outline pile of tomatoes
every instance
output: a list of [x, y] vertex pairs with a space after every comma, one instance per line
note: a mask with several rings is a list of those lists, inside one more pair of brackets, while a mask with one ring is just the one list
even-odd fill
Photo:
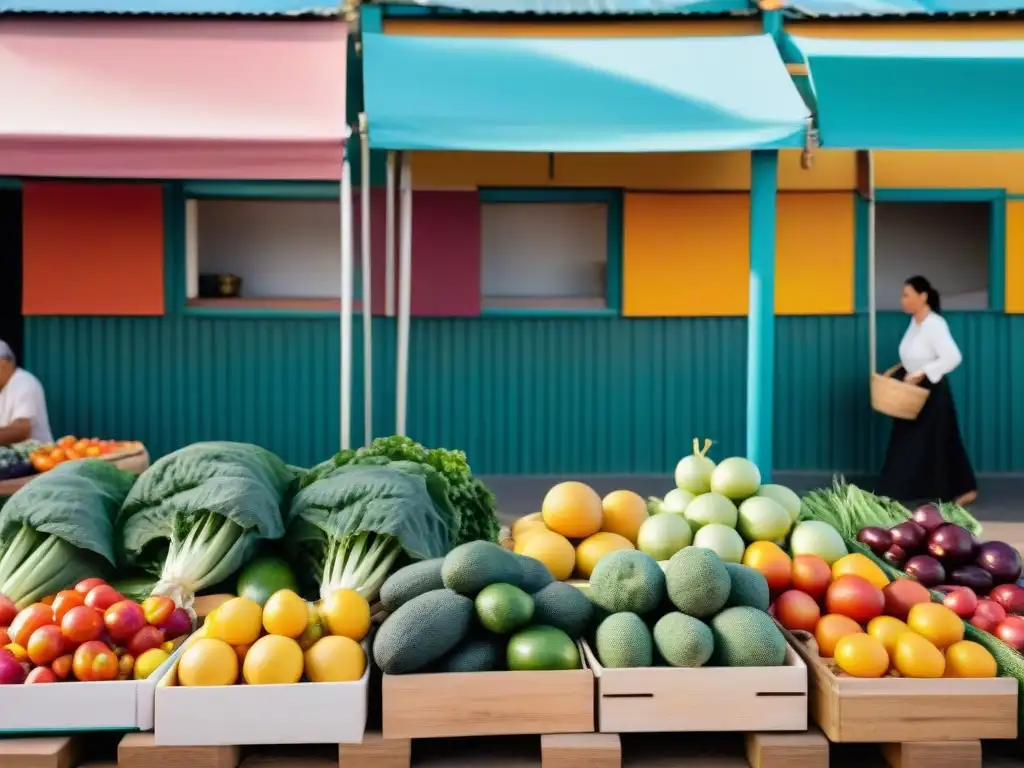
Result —
[[35, 603], [19, 611], [8, 598], [0, 596], [0, 684], [50, 683], [68, 680], [90, 682], [147, 678], [168, 658], [176, 639], [186, 635], [193, 629], [189, 615], [167, 596], [151, 596], [140, 604], [125, 598], [113, 587], [98, 578], [91, 578], [42, 602]]
[[994, 677], [997, 673], [997, 662], [983, 645], [964, 639], [964, 622], [950, 607], [933, 601], [929, 590], [910, 578], [890, 581], [883, 571], [866, 556], [854, 553], [839, 559], [831, 567], [821, 558], [802, 554], [793, 559], [790, 587], [777, 596], [769, 612], [788, 630], [802, 630], [814, 635], [820, 657], [832, 660], [840, 671], [853, 677], [878, 678], [895, 673], [906, 678], [933, 678], [944, 677], [975, 678]]
[[86, 458], [98, 458], [109, 454], [120, 453], [133, 447], [138, 444], [91, 438], [78, 438], [74, 436], [66, 436], [61, 438], [54, 444], [44, 445], [32, 453], [29, 457], [31, 463], [37, 472], [42, 473], [50, 470], [59, 464], [69, 461]]

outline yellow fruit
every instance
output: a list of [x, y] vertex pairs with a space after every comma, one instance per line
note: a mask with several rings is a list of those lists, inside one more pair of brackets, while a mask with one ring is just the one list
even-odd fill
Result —
[[893, 665], [902, 676], [910, 678], [937, 678], [943, 676], [945, 668], [945, 659], [942, 652], [926, 639], [912, 631], [908, 631], [901, 634], [897, 639], [893, 659]]
[[366, 667], [366, 658], [362, 647], [355, 641], [347, 637], [339, 636], [329, 636], [321, 639], [305, 652], [305, 673], [311, 682], [349, 682], [358, 681], [362, 676]]
[[883, 589], [890, 581], [880, 567], [863, 554], [854, 553], [843, 556], [832, 565], [832, 580], [834, 581], [844, 575], [855, 575], [860, 576], [879, 589]]
[[136, 680], [142, 680], [147, 679], [169, 658], [169, 654], [160, 648], [153, 648], [142, 653], [135, 662], [133, 671], [133, 675]]
[[371, 620], [371, 611], [367, 600], [354, 590], [344, 589], [336, 589], [321, 601], [319, 611], [328, 634], [347, 637], [359, 643], [369, 632]]
[[189, 687], [206, 686], [228, 686], [234, 684], [238, 677], [238, 660], [234, 649], [221, 639], [203, 638], [194, 642], [184, 651], [177, 664], [178, 681], [183, 686]]
[[511, 536], [514, 540], [521, 538], [528, 533], [537, 530], [548, 530], [543, 518], [542, 512], [535, 512], [520, 518], [514, 522], [511, 528]]
[[318, 607], [312, 604], [307, 604], [307, 625], [305, 630], [297, 639], [301, 648], [305, 651], [324, 636], [325, 632], [323, 622], [320, 615]]
[[282, 589], [272, 594], [267, 600], [263, 608], [262, 623], [267, 633], [293, 638], [297, 638], [305, 632], [309, 622], [309, 612], [306, 601], [294, 592], [287, 589]]
[[952, 644], [946, 650], [945, 656], [946, 664], [944, 676], [959, 678], [989, 678], [997, 676], [997, 662], [988, 650], [978, 643], [970, 641], [960, 641]]
[[598, 561], [607, 554], [613, 551], [624, 549], [635, 549], [633, 543], [622, 535], [609, 532], [599, 532], [585, 539], [577, 546], [575, 563], [577, 572], [584, 578], [589, 579]]
[[898, 619], [890, 616], [878, 616], [870, 621], [867, 626], [867, 634], [879, 640], [883, 645], [891, 658], [895, 650], [896, 641], [900, 634], [909, 630], [907, 625]]
[[636, 493], [626, 490], [619, 490], [606, 495], [602, 501], [603, 520], [601, 526], [601, 531], [620, 535], [635, 545], [640, 527], [649, 516], [645, 500]]
[[597, 532], [601, 529], [603, 515], [601, 499], [592, 488], [580, 482], [572, 481], [561, 483], [550, 489], [543, 500], [542, 509], [543, 520], [549, 529], [568, 538], [584, 538]]
[[964, 634], [964, 623], [952, 610], [941, 604], [935, 603], [920, 603], [911, 607], [908, 615], [907, 624], [910, 630], [920, 635], [941, 651], [959, 641], [963, 640]]
[[223, 604], [205, 620], [206, 637], [219, 640], [233, 646], [251, 644], [260, 636], [262, 628], [262, 610], [259, 604], [249, 598], [235, 597]]
[[276, 635], [266, 635], [255, 642], [246, 654], [243, 666], [243, 677], [246, 683], [252, 685], [281, 684], [297, 684], [302, 677], [304, 662], [302, 650], [294, 639]]
[[858, 633], [844, 636], [837, 642], [834, 653], [834, 660], [841, 670], [854, 677], [869, 678], [878, 678], [884, 676], [890, 667], [890, 658], [881, 640], [866, 634]]
[[515, 553], [531, 557], [544, 563], [557, 581], [564, 581], [570, 577], [575, 566], [576, 554], [572, 544], [563, 536], [551, 531], [539, 531], [515, 543]]

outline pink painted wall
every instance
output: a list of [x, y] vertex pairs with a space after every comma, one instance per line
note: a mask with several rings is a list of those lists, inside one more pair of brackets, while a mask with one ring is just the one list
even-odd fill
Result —
[[[412, 237], [413, 241], [412, 262], [413, 270], [411, 314], [415, 316], [479, 316], [481, 309], [481, 216], [479, 199], [477, 191], [415, 191], [413, 195]], [[384, 210], [374, 202], [374, 209]]]

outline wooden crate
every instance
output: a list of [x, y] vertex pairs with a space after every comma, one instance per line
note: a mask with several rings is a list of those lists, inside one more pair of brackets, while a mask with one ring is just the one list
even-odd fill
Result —
[[591, 648], [584, 643], [584, 652], [587, 663], [594, 670], [598, 693], [598, 732], [611, 733], [807, 731], [808, 718], [808, 671], [805, 663], [791, 647], [787, 648], [786, 665], [781, 667], [741, 668], [708, 667], [692, 669], [673, 668], [607, 669], [601, 666]]
[[827, 662], [820, 658], [814, 646], [806, 644], [803, 633], [798, 636], [786, 633], [810, 672], [810, 712], [813, 719], [832, 742], [888, 743], [901, 744], [916, 742], [975, 742], [982, 739], [1015, 739], [1018, 731], [1018, 683], [1012, 678], [975, 679], [911, 679], [895, 677], [860, 679], [835, 674]]
[[511, 671], [393, 675], [384, 675], [382, 685], [382, 732], [385, 740], [399, 739], [587, 733], [594, 731], [594, 675], [584, 662], [584, 669], [562, 671]]

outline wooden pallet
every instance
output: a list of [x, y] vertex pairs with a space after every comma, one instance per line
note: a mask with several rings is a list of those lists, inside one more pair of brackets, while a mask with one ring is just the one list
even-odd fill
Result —
[[53, 736], [28, 738], [0, 737], [0, 768], [84, 768], [117, 768], [117, 747], [120, 736], [116, 734], [97, 734], [93, 736]]

